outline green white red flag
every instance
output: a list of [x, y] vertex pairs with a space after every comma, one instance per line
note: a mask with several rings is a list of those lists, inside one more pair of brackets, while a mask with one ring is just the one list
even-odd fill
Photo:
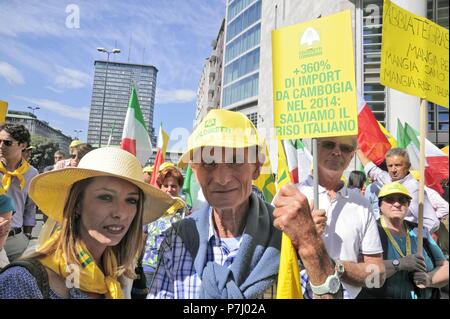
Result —
[[151, 140], [146, 127], [139, 103], [138, 96], [135, 88], [133, 87], [132, 89], [122, 135], [121, 148], [135, 155], [142, 165], [144, 166], [152, 153]]

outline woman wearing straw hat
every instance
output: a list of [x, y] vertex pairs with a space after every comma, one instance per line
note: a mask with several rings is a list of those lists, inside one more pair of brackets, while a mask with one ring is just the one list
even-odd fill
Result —
[[358, 298], [429, 299], [434, 297], [432, 288], [440, 288], [449, 283], [449, 264], [441, 250], [425, 230], [424, 234], [422, 258], [417, 251], [417, 235], [415, 231], [417, 224], [404, 220], [411, 200], [411, 196], [407, 188], [398, 182], [394, 182], [385, 185], [381, 188], [378, 196], [381, 215], [378, 221], [378, 229], [383, 248], [383, 257], [386, 270], [386, 280], [383, 287], [370, 289], [364, 288]]
[[114, 298], [123, 298], [123, 291], [119, 279], [124, 276], [133, 278], [135, 261], [143, 243], [142, 225], [157, 219], [174, 203], [170, 196], [144, 182], [140, 163], [132, 154], [120, 149], [106, 147], [89, 152], [80, 162], [77, 168], [70, 168], [44, 173], [33, 179], [30, 186], [30, 196], [43, 212], [60, 223], [62, 227], [52, 235], [47, 242], [34, 253], [24, 259], [44, 266], [44, 274], [49, 285], [48, 293], [43, 294], [36, 277], [27, 268], [11, 265], [0, 276], [0, 298]]

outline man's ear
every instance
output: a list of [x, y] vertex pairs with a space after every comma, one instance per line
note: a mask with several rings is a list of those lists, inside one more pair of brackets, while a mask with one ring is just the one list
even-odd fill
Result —
[[256, 180], [260, 175], [262, 168], [263, 165], [265, 161], [265, 154], [263, 153], [259, 153], [257, 158], [256, 161], [255, 170], [252, 175], [253, 180]]

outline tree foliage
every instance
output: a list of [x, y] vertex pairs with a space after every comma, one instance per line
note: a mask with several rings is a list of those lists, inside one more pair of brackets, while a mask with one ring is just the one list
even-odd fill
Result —
[[59, 148], [59, 144], [48, 138], [38, 135], [31, 135], [31, 145], [35, 147], [32, 152], [30, 160], [30, 164], [32, 165], [41, 172], [45, 167], [54, 164], [54, 154]]

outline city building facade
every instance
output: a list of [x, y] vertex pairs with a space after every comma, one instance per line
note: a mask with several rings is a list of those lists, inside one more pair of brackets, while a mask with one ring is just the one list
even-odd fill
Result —
[[223, 89], [222, 92], [221, 107], [227, 109], [242, 112], [257, 126], [257, 119], [258, 107], [260, 55], [261, 17], [263, 1], [259, 0], [228, 0], [226, 4], [225, 31], [223, 69], [222, 85]]
[[156, 145], [153, 123], [155, 96], [157, 74], [158, 70], [152, 65], [137, 64], [106, 61], [100, 61], [96, 60], [94, 64], [95, 69], [92, 96], [87, 138], [87, 142], [95, 146], [99, 146], [100, 136], [101, 130], [101, 146], [107, 146], [110, 134], [111, 136], [111, 145], [120, 145], [123, 129], [124, 122], [127, 111], [132, 85], [136, 86], [140, 105], [144, 119], [146, 125], [152, 140], [152, 145]]
[[195, 122], [196, 127], [206, 115], [209, 110], [220, 107], [222, 87], [222, 74], [223, 68], [222, 68], [224, 44], [224, 28], [225, 20], [223, 20], [216, 39], [212, 41], [212, 53], [205, 61], [203, 71], [199, 82], [199, 86], [197, 92]]
[[31, 136], [38, 135], [48, 139], [59, 145], [59, 148], [65, 152], [69, 152], [69, 146], [72, 140], [72, 137], [65, 135], [61, 131], [50, 126], [48, 122], [40, 120], [35, 115], [30, 112], [8, 110], [6, 117], [6, 123], [17, 124], [21, 124], [25, 126], [29, 131]]

